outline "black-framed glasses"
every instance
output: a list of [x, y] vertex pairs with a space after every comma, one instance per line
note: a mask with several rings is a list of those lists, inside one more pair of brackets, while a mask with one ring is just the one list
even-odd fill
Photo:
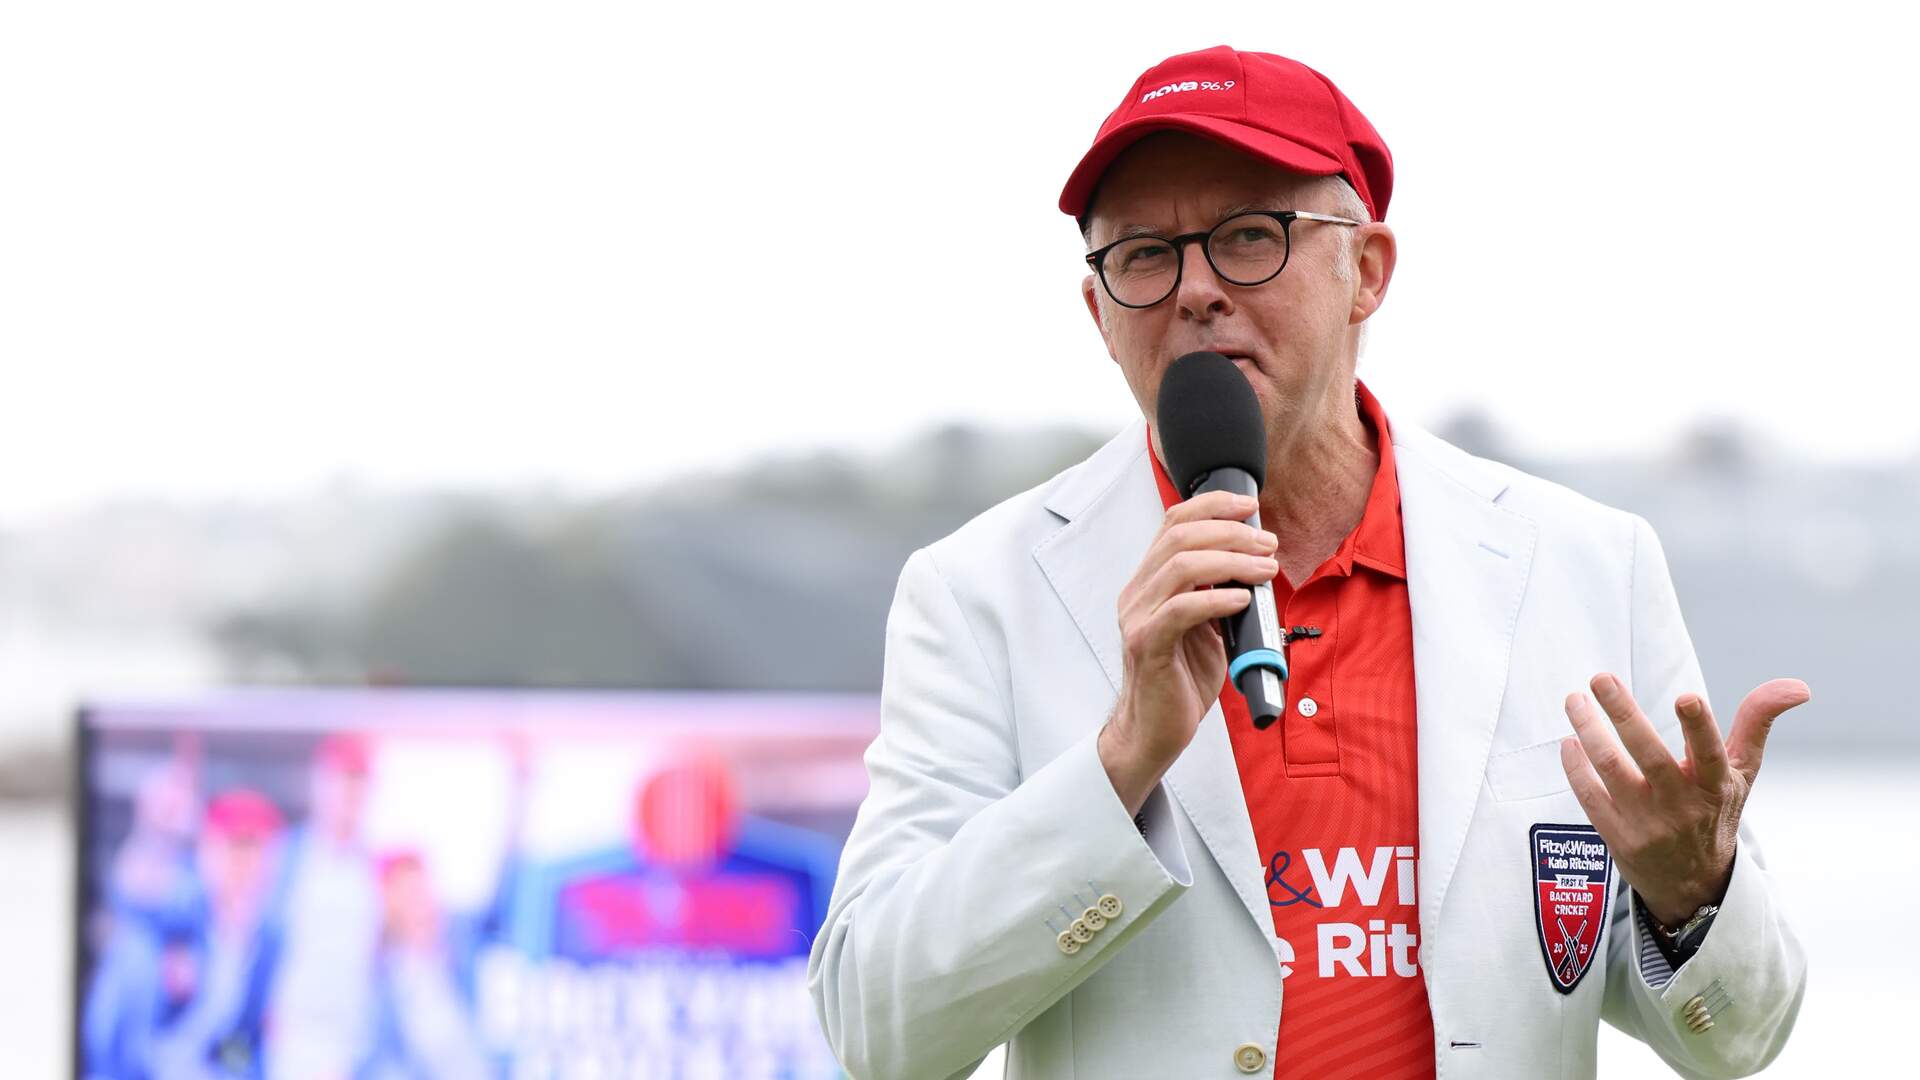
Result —
[[1336, 216], [1300, 211], [1246, 211], [1221, 221], [1212, 230], [1167, 237], [1147, 234], [1123, 238], [1086, 254], [1086, 260], [1114, 302], [1129, 308], [1148, 308], [1171, 296], [1180, 283], [1186, 244], [1199, 242], [1210, 266], [1221, 279], [1242, 287], [1262, 284], [1280, 274], [1290, 257], [1290, 225], [1297, 220], [1356, 226], [1364, 223]]

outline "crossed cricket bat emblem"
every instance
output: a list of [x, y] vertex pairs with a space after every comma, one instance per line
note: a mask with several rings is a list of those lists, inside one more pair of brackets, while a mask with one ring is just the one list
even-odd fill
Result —
[[1555, 922], [1561, 934], [1565, 953], [1562, 960], [1557, 967], [1556, 973], [1563, 983], [1570, 983], [1579, 975], [1579, 936], [1583, 933], [1588, 920], [1583, 918], [1574, 932], [1569, 933], [1562, 918], [1556, 916]]

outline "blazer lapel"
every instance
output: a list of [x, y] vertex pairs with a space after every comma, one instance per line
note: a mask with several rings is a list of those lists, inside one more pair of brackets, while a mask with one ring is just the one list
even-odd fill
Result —
[[1422, 966], [1426, 970], [1448, 887], [1455, 872], [1481, 788], [1507, 682], [1517, 614], [1532, 563], [1537, 529], [1531, 520], [1494, 502], [1508, 485], [1495, 470], [1415, 426], [1392, 423], [1402, 510], [1415, 663], [1420, 851], [1418, 888]]
[[[1144, 420], [1138, 420], [1066, 477], [1046, 501], [1047, 508], [1068, 521], [1035, 548], [1034, 556], [1101, 664], [1116, 697], [1123, 681], [1124, 662], [1117, 618], [1118, 595], [1145, 556], [1165, 514], [1148, 462]], [[1271, 937], [1273, 930], [1264, 874], [1222, 710], [1216, 701], [1202, 720], [1192, 741], [1167, 772], [1166, 783], [1261, 931]], [[1097, 703], [1103, 715], [1111, 699]]]

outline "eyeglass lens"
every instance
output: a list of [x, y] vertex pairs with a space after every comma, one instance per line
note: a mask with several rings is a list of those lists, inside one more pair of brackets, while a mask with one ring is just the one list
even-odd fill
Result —
[[[1231, 283], [1244, 286], [1260, 284], [1278, 274], [1288, 258], [1288, 233], [1280, 220], [1250, 213], [1229, 219], [1217, 225], [1205, 239], [1206, 253], [1217, 274]], [[1180, 255], [1173, 244], [1159, 237], [1141, 237], [1118, 244], [1106, 253], [1101, 266], [1103, 280], [1116, 301], [1131, 306], [1151, 306], [1171, 293], [1179, 277]]]

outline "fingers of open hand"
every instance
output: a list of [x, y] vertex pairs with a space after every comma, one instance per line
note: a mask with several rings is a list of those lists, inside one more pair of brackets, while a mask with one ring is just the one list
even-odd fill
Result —
[[1683, 777], [1678, 763], [1661, 739], [1655, 726], [1641, 710], [1619, 679], [1608, 673], [1599, 673], [1590, 681], [1590, 688], [1640, 773], [1650, 784], [1663, 785], [1679, 781]]
[[1728, 761], [1720, 730], [1708, 704], [1703, 697], [1689, 692], [1675, 701], [1675, 710], [1682, 728], [1695, 782], [1703, 787], [1716, 789], [1725, 783], [1728, 773]]
[[1773, 723], [1781, 714], [1811, 700], [1810, 689], [1802, 680], [1780, 677], [1762, 684], [1749, 693], [1739, 706], [1727, 742], [1727, 750], [1730, 764], [1752, 782], [1757, 775], [1767, 738]]
[[1562, 764], [1576, 798], [1588, 815], [1588, 820], [1605, 833], [1611, 834], [1616, 812], [1611, 795], [1584, 751], [1581, 741], [1576, 736], [1561, 739]]
[[1565, 707], [1577, 737], [1578, 749], [1612, 797], [1619, 798], [1638, 793], [1646, 781], [1635, 763], [1624, 749], [1611, 721], [1585, 694], [1573, 693], [1566, 699]]

